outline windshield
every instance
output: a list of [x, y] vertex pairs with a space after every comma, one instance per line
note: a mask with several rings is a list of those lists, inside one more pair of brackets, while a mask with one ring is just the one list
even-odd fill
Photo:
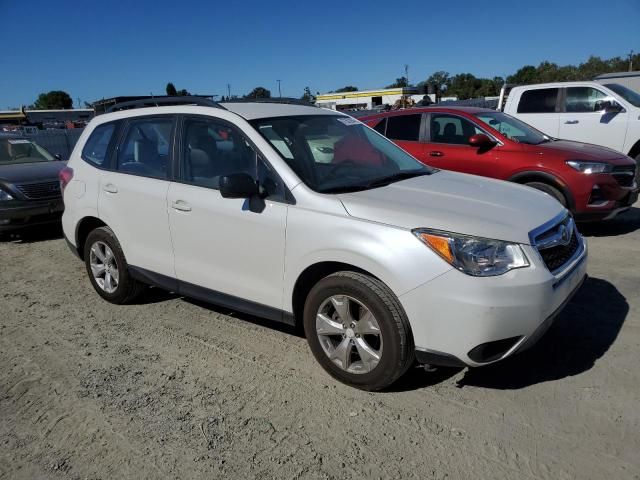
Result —
[[362, 190], [383, 186], [387, 184], [414, 176], [431, 174], [434, 170], [422, 164], [384, 137], [351, 117], [328, 115], [281, 117], [253, 120], [252, 124], [260, 133], [280, 154], [306, 185], [316, 191], [324, 193]]
[[618, 84], [607, 84], [603, 85], [619, 95], [627, 101], [636, 107], [640, 107], [640, 94], [622, 85]]
[[27, 139], [19, 138], [14, 138], [4, 139], [0, 138], [0, 164], [13, 164], [51, 161], [55, 159], [46, 149]]
[[536, 145], [550, 141], [551, 138], [523, 122], [515, 118], [501, 112], [481, 112], [476, 114], [476, 117], [509, 139], [518, 143]]

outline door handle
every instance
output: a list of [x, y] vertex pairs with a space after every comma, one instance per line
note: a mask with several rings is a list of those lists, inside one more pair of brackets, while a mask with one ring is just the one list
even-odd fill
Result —
[[118, 190], [116, 186], [110, 183], [103, 185], [103, 190], [106, 192], [115, 194], [116, 192], [117, 194]]
[[436, 157], [440, 157], [445, 155], [440, 151], [430, 151], [429, 154], [429, 156]]
[[187, 203], [181, 200], [176, 201], [172, 203], [172, 208], [176, 210], [185, 212], [189, 212], [192, 210], [191, 206]]
[[578, 124], [579, 122], [579, 120], [569, 120], [565, 121], [565, 124]]

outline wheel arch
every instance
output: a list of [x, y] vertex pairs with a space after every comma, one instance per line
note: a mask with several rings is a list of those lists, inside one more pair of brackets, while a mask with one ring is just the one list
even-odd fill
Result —
[[628, 156], [634, 159], [640, 155], [640, 138], [632, 147], [629, 151]]
[[575, 211], [575, 200], [571, 192], [564, 181], [549, 173], [541, 171], [523, 171], [515, 174], [508, 178], [508, 181], [520, 184], [525, 184], [531, 182], [539, 182], [548, 184], [558, 189], [564, 196], [567, 201], [567, 205], [570, 211]]
[[77, 224], [75, 236], [75, 247], [80, 258], [84, 261], [84, 245], [90, 232], [99, 227], [108, 227], [107, 223], [96, 217], [89, 216], [85, 217]]

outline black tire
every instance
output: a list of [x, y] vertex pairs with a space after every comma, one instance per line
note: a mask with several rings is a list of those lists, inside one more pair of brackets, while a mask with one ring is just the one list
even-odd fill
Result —
[[[98, 294], [103, 298], [111, 303], [118, 304], [124, 304], [132, 302], [144, 290], [144, 285], [132, 278], [129, 272], [125, 256], [119, 243], [112, 230], [108, 227], [101, 227], [93, 230], [89, 234], [84, 245], [84, 256], [86, 268], [91, 283]], [[119, 274], [119, 278], [117, 286], [113, 292], [109, 293], [99, 286], [92, 272], [90, 263], [91, 251], [91, 247], [98, 241], [105, 243], [111, 249]]]
[[546, 183], [538, 182], [531, 182], [524, 184], [530, 187], [541, 191], [553, 197], [565, 207], [567, 207], [568, 203], [566, 198], [560, 190], [553, 186]]
[[[414, 362], [414, 346], [409, 324], [406, 315], [397, 298], [385, 284], [370, 276], [354, 272], [345, 271], [335, 273], [320, 280], [312, 289], [306, 299], [303, 317], [306, 337], [313, 354], [322, 367], [332, 376], [343, 383], [368, 391], [377, 391], [388, 387], [401, 377]], [[316, 317], [320, 308], [325, 301], [335, 295], [348, 295], [364, 305], [374, 316], [379, 326], [383, 342], [382, 352], [377, 365], [371, 371], [364, 373], [351, 373], [332, 362], [323, 348], [316, 332]]]

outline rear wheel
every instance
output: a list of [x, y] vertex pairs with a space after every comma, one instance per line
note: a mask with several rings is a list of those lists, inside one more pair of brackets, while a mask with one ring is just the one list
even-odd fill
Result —
[[406, 316], [395, 295], [380, 281], [372, 277], [354, 272], [338, 272], [323, 279], [316, 284], [307, 297], [304, 310], [304, 323], [306, 336], [313, 354], [324, 369], [335, 378], [347, 384], [366, 390], [380, 390], [390, 385], [404, 373], [414, 360], [413, 344]]
[[98, 294], [111, 303], [122, 304], [133, 301], [141, 292], [144, 286], [130, 276], [124, 254], [118, 241], [110, 228], [106, 227], [101, 227], [90, 232], [84, 246], [84, 256], [87, 272], [94, 288]]
[[531, 182], [524, 184], [526, 185], [544, 192], [553, 197], [565, 207], [567, 207], [567, 201], [564, 195], [560, 190], [553, 186], [546, 183], [540, 182]]

